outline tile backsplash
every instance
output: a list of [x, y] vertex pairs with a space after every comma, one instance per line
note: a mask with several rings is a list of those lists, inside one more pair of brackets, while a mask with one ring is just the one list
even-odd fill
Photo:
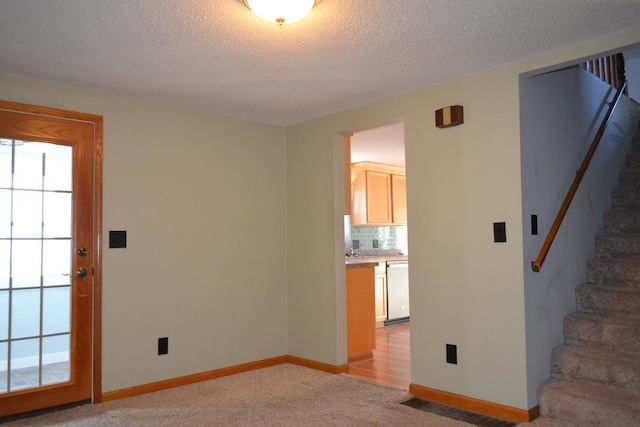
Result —
[[[395, 249], [400, 249], [402, 253], [408, 254], [407, 235], [407, 226], [351, 226], [351, 240], [359, 240], [359, 249], [363, 250], [382, 249], [380, 250]], [[378, 247], [374, 247], [374, 240], [377, 241]]]

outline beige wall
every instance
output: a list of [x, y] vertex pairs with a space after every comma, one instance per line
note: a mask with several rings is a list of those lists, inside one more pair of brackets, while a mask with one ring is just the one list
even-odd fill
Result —
[[[336, 134], [368, 128], [402, 119], [405, 124], [405, 145], [407, 162], [411, 307], [412, 311], [412, 383], [523, 409], [535, 406], [535, 393], [527, 385], [523, 272], [530, 260], [523, 260], [518, 81], [520, 74], [640, 42], [640, 28], [610, 38], [556, 52], [289, 128], [287, 132], [288, 217], [289, 249], [293, 247], [296, 236], [304, 232], [313, 245], [308, 245], [303, 252], [288, 251], [289, 320], [289, 346], [291, 354], [337, 364], [346, 362], [341, 337], [334, 333], [345, 326], [336, 321], [344, 303], [344, 279], [336, 287], [332, 279], [343, 271], [342, 244], [328, 232], [341, 224], [342, 197], [333, 175], [341, 160], [336, 154]], [[434, 128], [434, 110], [455, 103], [464, 106], [465, 124], [445, 130]], [[508, 243], [493, 243], [493, 222], [506, 222]], [[458, 365], [445, 364], [446, 343], [458, 345]]]
[[[128, 249], [104, 250], [103, 391], [109, 391], [285, 354], [337, 365], [346, 363], [344, 269], [342, 239], [342, 133], [403, 120], [405, 124], [408, 190], [411, 299], [412, 307], [412, 383], [524, 409], [530, 408], [536, 397], [527, 389], [523, 277], [522, 232], [518, 79], [520, 74], [639, 42], [640, 28], [613, 37], [557, 52], [289, 128], [278, 128], [193, 112], [99, 92], [0, 73], [0, 95], [2, 99], [103, 115], [105, 125], [104, 230], [127, 229]], [[454, 103], [465, 106], [465, 125], [441, 130], [434, 128], [434, 110]], [[508, 243], [492, 243], [492, 222], [507, 222]], [[458, 344], [459, 365], [445, 364], [445, 343]], [[169, 356], [156, 357], [156, 338], [169, 336]]]
[[[103, 392], [287, 354], [286, 268], [286, 204], [284, 131], [280, 128], [223, 118], [102, 93], [0, 73], [0, 99], [104, 115], [104, 236], [108, 238], [108, 230], [128, 230], [127, 249], [104, 249], [103, 302]], [[169, 355], [157, 356], [157, 338], [169, 336]]]

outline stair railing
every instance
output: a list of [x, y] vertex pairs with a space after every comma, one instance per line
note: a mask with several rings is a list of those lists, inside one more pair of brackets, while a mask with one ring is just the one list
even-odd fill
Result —
[[625, 61], [622, 53], [618, 53], [612, 55], [591, 60], [581, 63], [579, 67], [588, 72], [594, 75], [603, 81], [609, 84], [615, 88], [619, 88], [625, 77]]
[[536, 259], [531, 264], [533, 272], [539, 272], [543, 264], [551, 246], [568, 210], [570, 205], [600, 141], [602, 137], [621, 96], [625, 91], [627, 83], [623, 76], [620, 81], [620, 85], [617, 91], [586, 155], [562, 204], [552, 225]]

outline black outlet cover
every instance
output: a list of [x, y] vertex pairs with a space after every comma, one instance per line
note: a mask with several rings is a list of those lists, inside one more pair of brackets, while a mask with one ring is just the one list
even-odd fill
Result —
[[504, 222], [498, 222], [493, 224], [494, 230], [494, 242], [505, 242], [507, 241], [506, 236], [506, 223]]
[[163, 337], [165, 338], [159, 338], [158, 341], [158, 355], [164, 355], [168, 354], [168, 337]]
[[538, 220], [537, 215], [531, 215], [531, 234], [534, 235], [538, 235]]
[[450, 364], [457, 364], [457, 346], [455, 345], [450, 344], [446, 344], [446, 362]]
[[126, 248], [126, 231], [109, 231], [109, 248]]

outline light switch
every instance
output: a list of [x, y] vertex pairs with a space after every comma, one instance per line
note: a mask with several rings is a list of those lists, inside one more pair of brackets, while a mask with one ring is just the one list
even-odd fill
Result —
[[450, 364], [457, 364], [457, 346], [455, 345], [450, 344], [446, 344], [446, 362]]
[[498, 222], [493, 224], [494, 228], [494, 242], [506, 242], [506, 223], [504, 222]]
[[158, 355], [164, 355], [168, 354], [168, 337], [158, 338]]
[[126, 248], [126, 231], [109, 231], [109, 248]]

